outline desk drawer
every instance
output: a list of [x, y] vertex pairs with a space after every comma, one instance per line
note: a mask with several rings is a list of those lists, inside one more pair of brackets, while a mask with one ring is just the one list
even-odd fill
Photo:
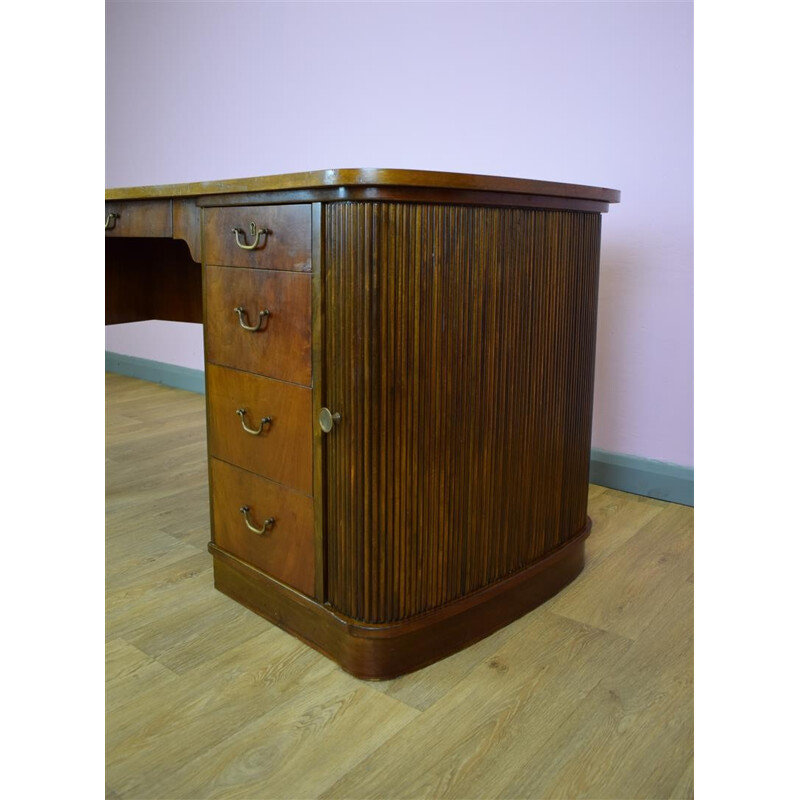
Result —
[[206, 264], [307, 272], [311, 272], [311, 205], [251, 206], [208, 208], [204, 210], [204, 259]]
[[134, 237], [171, 238], [173, 233], [172, 218], [172, 200], [165, 200], [129, 201], [110, 201], [105, 203], [106, 223], [105, 236], [110, 237]]
[[308, 495], [312, 495], [312, 430], [311, 389], [243, 372], [209, 364], [206, 371], [208, 415], [208, 448], [211, 455], [259, 474]]
[[[311, 498], [284, 488], [256, 475], [210, 458], [214, 541], [217, 546], [275, 578], [309, 595], [313, 596], [315, 563], [314, 550], [313, 503]], [[267, 523], [263, 535], [249, 529], [248, 524], [260, 529], [269, 520], [273, 520], [272, 524]], [[242, 511], [243, 506], [248, 508], [247, 517]]]
[[[206, 302], [205, 315], [207, 361], [307, 386], [311, 385], [311, 275], [296, 273], [206, 266]], [[243, 326], [255, 328], [252, 332]]]

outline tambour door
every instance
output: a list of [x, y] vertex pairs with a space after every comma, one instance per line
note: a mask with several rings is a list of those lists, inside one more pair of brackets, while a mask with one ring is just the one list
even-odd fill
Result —
[[600, 226], [598, 213], [385, 202], [327, 203], [324, 212], [324, 405], [337, 416], [324, 440], [327, 599], [334, 609], [354, 619], [376, 623], [407, 619], [475, 592], [536, 562], [585, 530]]

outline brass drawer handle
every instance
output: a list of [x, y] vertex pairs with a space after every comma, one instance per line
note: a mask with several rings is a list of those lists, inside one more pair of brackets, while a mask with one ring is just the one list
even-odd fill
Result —
[[114, 228], [116, 221], [120, 216], [117, 212], [112, 212], [107, 215], [105, 222], [105, 230], [110, 230]]
[[250, 521], [249, 517], [250, 507], [248, 506], [242, 506], [239, 510], [244, 516], [244, 520], [246, 525], [249, 530], [258, 535], [263, 535], [273, 527], [276, 521], [274, 517], [271, 517], [265, 520], [261, 528], [256, 528]]
[[271, 417], [265, 417], [261, 419], [258, 429], [253, 429], [247, 426], [245, 419], [246, 409], [240, 408], [235, 411], [236, 414], [240, 416], [242, 428], [249, 434], [254, 435], [259, 435], [262, 431], [265, 424], [267, 425], [271, 424]]
[[270, 316], [270, 311], [265, 309], [258, 312], [259, 316], [259, 320], [255, 326], [250, 326], [246, 321], [246, 312], [243, 306], [239, 306], [234, 309], [234, 311], [238, 316], [240, 326], [244, 329], [251, 332], [256, 332], [261, 329], [262, 321]]
[[256, 229], [256, 225], [255, 222], [250, 222], [250, 235], [255, 237], [253, 243], [249, 245], [239, 240], [239, 235], [246, 236], [245, 232], [240, 228], [233, 228], [232, 231], [234, 233], [236, 245], [241, 249], [250, 251], [256, 249], [262, 234], [266, 237], [269, 232], [267, 229], [261, 228]]

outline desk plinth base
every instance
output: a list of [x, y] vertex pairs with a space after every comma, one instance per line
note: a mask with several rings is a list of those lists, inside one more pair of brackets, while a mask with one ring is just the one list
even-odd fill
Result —
[[344, 670], [360, 679], [377, 680], [389, 679], [417, 670], [469, 646], [527, 613], [553, 596], [578, 576], [584, 565], [585, 540], [591, 528], [590, 520], [581, 533], [533, 565], [470, 595], [408, 620], [383, 624], [368, 624], [349, 619], [259, 571], [211, 543], [208, 548], [214, 559], [214, 582], [217, 589], [338, 663]]

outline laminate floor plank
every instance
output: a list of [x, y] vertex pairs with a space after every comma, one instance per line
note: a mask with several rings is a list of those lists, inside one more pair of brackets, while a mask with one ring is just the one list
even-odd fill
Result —
[[201, 606], [192, 606], [191, 613], [179, 616], [161, 625], [155, 625], [133, 637], [131, 641], [144, 652], [151, 654], [163, 664], [178, 673], [183, 673], [256, 636], [263, 630], [261, 619], [245, 608], [222, 600], [213, 589], [213, 580], [210, 574], [206, 578], [206, 593], [211, 595], [210, 600]]
[[594, 484], [590, 484], [588, 490], [588, 497], [589, 501], [595, 501], [599, 496], [604, 494], [607, 490], [606, 487], [601, 486]]
[[694, 760], [693, 756], [688, 763], [686, 768], [673, 789], [669, 796], [669, 800], [691, 800], [694, 796]]
[[[153, 789], [157, 784], [169, 781], [182, 765], [200, 758], [266, 714], [293, 717], [301, 694], [316, 691], [331, 673], [343, 674], [331, 662], [276, 628], [270, 627], [257, 636], [180, 676], [180, 681], [168, 695], [157, 689], [140, 693], [137, 703], [126, 708], [119, 721], [120, 733], [107, 744], [107, 783], [123, 797], [160, 796]], [[269, 743], [274, 735], [269, 726], [263, 730], [262, 743]], [[173, 793], [165, 796], [194, 797], [191, 793], [180, 795]]]
[[291, 700], [291, 708], [279, 707], [269, 711], [167, 776], [143, 797], [244, 798], [302, 798], [316, 796], [320, 790], [351, 770], [394, 734], [405, 727], [419, 712], [373, 689], [370, 685], [336, 670], [330, 672], [314, 684], [307, 684], [297, 690]]
[[106, 647], [106, 712], [110, 715], [126, 705], [131, 698], [139, 695], [145, 688], [150, 691], [157, 687], [159, 691], [167, 689], [170, 684], [174, 684], [177, 677], [175, 673], [134, 646], [121, 639], [108, 641]]
[[590, 494], [589, 505], [589, 514], [592, 520], [592, 531], [586, 542], [586, 563], [583, 575], [594, 569], [620, 547], [630, 540], [644, 525], [665, 509], [669, 508], [670, 504], [660, 501], [614, 490], [606, 490], [595, 495]]
[[154, 528], [134, 537], [118, 537], [112, 532], [108, 535], [106, 553], [106, 579], [114, 582], [108, 597], [109, 602], [113, 604], [115, 594], [127, 588], [135, 589], [140, 593], [144, 591], [165, 572], [187, 570], [186, 565], [202, 553], [197, 548]]
[[521, 769], [501, 787], [500, 797], [593, 798], [667, 798], [681, 782], [686, 783], [686, 771], [691, 766], [693, 729], [692, 620], [693, 586], [685, 581], [630, 648], [564, 721], [547, 743], [548, 758], [542, 761], [537, 770]]
[[477, 667], [487, 660], [508, 640], [528, 623], [523, 619], [514, 622], [468, 648], [452, 655], [424, 669], [388, 681], [376, 681], [373, 685], [375, 689], [404, 702], [411, 707], [424, 711], [451, 691], [453, 687]]
[[605, 675], [610, 672], [632, 643], [628, 639], [544, 612], [536, 614], [491, 656], [424, 713], [322, 795], [326, 798], [432, 798], [495, 797], [510, 768], [523, 764], [535, 770], [537, 756], [566, 715], [576, 708]]
[[141, 598], [153, 594], [157, 595], [184, 581], [189, 580], [210, 572], [207, 555], [192, 548], [185, 552], [182, 546], [174, 558], [157, 559], [136, 570], [132, 569], [115, 575], [115, 588], [107, 593], [107, 609], [109, 613], [117, 611], [121, 614], [128, 615], [135, 609], [130, 605]]
[[590, 564], [568, 589], [549, 601], [546, 606], [548, 610], [634, 639], [656, 616], [679, 583], [688, 579], [692, 572], [692, 509], [678, 505], [668, 505], [650, 519], [621, 547], [594, 565]]
[[107, 377], [107, 514], [106, 525], [107, 611], [106, 797], [112, 800], [219, 798], [381, 798], [625, 798], [685, 798], [693, 796], [692, 509], [595, 486], [589, 488], [589, 513], [594, 522], [584, 573], [548, 603], [470, 648], [415, 673], [392, 681], [361, 682], [298, 640], [214, 590], [210, 555], [204, 397], [110, 373]]

